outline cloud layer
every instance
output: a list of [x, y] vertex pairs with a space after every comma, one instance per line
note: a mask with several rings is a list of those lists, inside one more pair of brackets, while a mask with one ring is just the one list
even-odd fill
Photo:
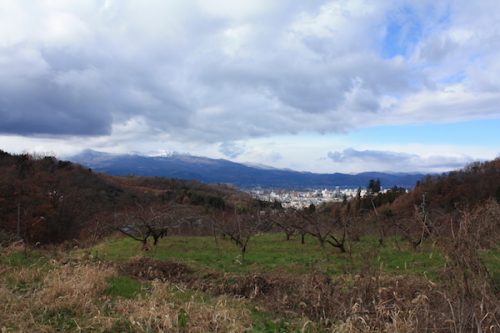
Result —
[[[147, 133], [169, 139], [216, 143], [249, 138], [304, 132], [343, 132], [356, 127], [419, 122], [441, 122], [500, 116], [500, 21], [497, 1], [437, 3], [433, 1], [310, 1], [305, 4], [282, 0], [272, 1], [203, 0], [177, 1], [81, 1], [3, 1], [0, 18], [0, 133], [27, 135], [71, 135], [82, 136], [111, 135], [113, 130], [134, 122], [143, 124]], [[231, 147], [223, 143], [221, 149], [227, 152]]]
[[364, 170], [396, 171], [405, 172], [421, 171], [432, 172], [441, 172], [460, 168], [469, 163], [473, 162], [472, 158], [466, 155], [458, 156], [437, 156], [437, 155], [425, 157], [415, 154], [388, 151], [368, 150], [358, 150], [349, 148], [342, 151], [336, 151], [328, 152], [327, 157], [336, 164], [345, 165], [351, 165], [355, 168], [363, 168], [365, 164]]

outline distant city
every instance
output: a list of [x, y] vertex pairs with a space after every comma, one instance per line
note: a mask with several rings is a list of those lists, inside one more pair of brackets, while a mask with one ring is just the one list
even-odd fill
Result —
[[[298, 190], [276, 189], [267, 189], [257, 188], [247, 191], [256, 199], [269, 202], [280, 202], [283, 208], [289, 208], [302, 209], [308, 207], [312, 204], [316, 206], [330, 202], [341, 202], [345, 200], [350, 200], [356, 196], [359, 190], [361, 197], [366, 196], [368, 190], [364, 188], [342, 188], [338, 186], [332, 189], [312, 189], [300, 191]], [[382, 188], [380, 192], [385, 193], [388, 189]]]

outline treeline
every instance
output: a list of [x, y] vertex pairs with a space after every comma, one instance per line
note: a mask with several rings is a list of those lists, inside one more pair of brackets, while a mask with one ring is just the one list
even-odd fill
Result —
[[430, 209], [439, 209], [448, 212], [458, 209], [464, 209], [473, 208], [491, 198], [500, 201], [500, 157], [494, 160], [486, 162], [476, 162], [468, 165], [464, 169], [450, 172], [440, 176], [430, 176], [418, 183], [412, 194], [413, 202], [417, 202], [424, 192], [427, 196], [433, 199], [429, 201]]

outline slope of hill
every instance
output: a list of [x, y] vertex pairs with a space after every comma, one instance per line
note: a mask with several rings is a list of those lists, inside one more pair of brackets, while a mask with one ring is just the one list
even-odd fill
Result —
[[196, 180], [207, 183], [230, 183], [240, 188], [263, 187], [293, 188], [332, 187], [336, 186], [355, 187], [365, 187], [370, 179], [379, 178], [384, 187], [400, 186], [410, 188], [414, 186], [416, 182], [424, 178], [424, 174], [367, 172], [353, 175], [340, 173], [323, 174], [257, 167], [237, 163], [222, 159], [215, 159], [179, 154], [173, 154], [169, 156], [155, 157], [149, 157], [137, 155], [114, 155], [88, 150], [80, 154], [69, 158], [73, 161], [85, 165], [98, 171], [116, 175], [160, 176], [165, 177]]
[[211, 186], [192, 181], [146, 177], [116, 177], [98, 173], [74, 163], [58, 160], [53, 157], [35, 157], [27, 154], [13, 155], [0, 150], [0, 237], [2, 231], [11, 234], [18, 234], [26, 240], [43, 243], [64, 241], [70, 239], [88, 238], [91, 229], [102, 234], [113, 228], [117, 214], [135, 209], [139, 205], [151, 207], [163, 207], [170, 202], [188, 207], [208, 205], [218, 208], [223, 207], [234, 198], [238, 200], [251, 200], [249, 196], [226, 186]]
[[471, 209], [486, 202], [489, 199], [494, 199], [500, 203], [500, 158], [490, 161], [473, 163], [460, 170], [456, 170], [444, 175], [436, 176], [429, 176], [419, 182], [412, 192], [398, 199], [395, 205], [397, 209], [408, 212], [416, 205], [418, 206], [422, 204], [423, 196], [425, 196], [426, 204], [430, 211], [455, 212], [466, 209]]

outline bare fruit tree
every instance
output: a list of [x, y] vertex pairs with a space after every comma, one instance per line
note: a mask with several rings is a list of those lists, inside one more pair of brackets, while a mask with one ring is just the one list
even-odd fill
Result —
[[424, 242], [424, 241], [432, 236], [434, 230], [432, 221], [429, 215], [427, 205], [425, 192], [422, 196], [422, 203], [418, 206], [414, 206], [414, 217], [411, 219], [404, 220], [403, 223], [395, 223], [395, 226], [403, 233], [403, 237], [410, 242], [415, 249]]
[[285, 233], [286, 239], [288, 242], [291, 238], [291, 237], [298, 233], [299, 229], [295, 225], [297, 221], [295, 210], [291, 209], [287, 210], [266, 210], [266, 218], [270, 220], [274, 226], [276, 226], [280, 230]]
[[346, 218], [335, 216], [329, 211], [316, 211], [312, 212], [306, 211], [299, 211], [297, 215], [301, 217], [300, 223], [296, 224], [295, 227], [303, 232], [312, 236], [318, 240], [322, 248], [327, 244], [339, 249], [343, 253], [347, 252], [347, 232], [350, 220]]
[[240, 250], [242, 260], [244, 260], [247, 249], [247, 246], [251, 238], [259, 232], [267, 231], [271, 225], [269, 221], [262, 216], [260, 211], [256, 209], [242, 209], [238, 210], [236, 208], [234, 213], [228, 213], [226, 212], [220, 215], [216, 223], [216, 227], [221, 235], [224, 237], [228, 237]]
[[153, 240], [153, 245], [156, 246], [161, 238], [166, 237], [170, 230], [177, 228], [186, 221], [191, 221], [199, 216], [198, 212], [191, 207], [180, 205], [166, 205], [150, 206], [146, 207], [136, 203], [137, 208], [120, 217], [124, 219], [120, 221], [117, 229], [122, 233], [133, 239], [142, 243], [142, 249], [145, 251], [149, 250], [148, 241], [151, 237]]

